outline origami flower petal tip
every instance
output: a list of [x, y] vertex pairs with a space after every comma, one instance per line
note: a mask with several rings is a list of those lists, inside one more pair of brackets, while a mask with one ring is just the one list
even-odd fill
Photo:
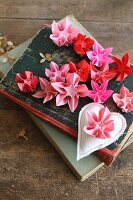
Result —
[[120, 93], [117, 93], [113, 94], [113, 99], [114, 101], [117, 105], [122, 111], [127, 113], [133, 111], [133, 92], [129, 92], [129, 90], [123, 85], [120, 90]]
[[25, 71], [23, 74], [19, 73], [16, 74], [16, 76], [15, 81], [16, 81], [18, 86], [21, 91], [26, 93], [28, 92], [32, 92], [35, 88], [36, 90], [36, 87], [38, 83], [38, 77], [33, 75], [33, 73], [29, 71]]
[[76, 28], [72, 27], [72, 24], [68, 18], [66, 18], [61, 21], [62, 22], [57, 23], [54, 21], [51, 26], [52, 28], [52, 35], [51, 33], [50, 37], [56, 45], [60, 47], [63, 46], [67, 46], [73, 42], [74, 37], [76, 37], [79, 32], [80, 31]]

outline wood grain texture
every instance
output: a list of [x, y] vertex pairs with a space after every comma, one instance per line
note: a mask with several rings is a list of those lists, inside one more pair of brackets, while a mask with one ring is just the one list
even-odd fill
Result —
[[[111, 167], [102, 169], [83, 183], [78, 182], [70, 170], [41, 132], [34, 124], [26, 113], [20, 107], [0, 96], [0, 182], [0, 200], [54, 200], [58, 199], [67, 200], [132, 200], [133, 194], [133, 158], [132, 153], [133, 149], [133, 145], [129, 146], [117, 159]], [[102, 0], [82, 0], [84, 1], [74, 0], [70, 1], [60, 0], [37, 0], [22, 1], [16, 0], [0, 0], [0, 31], [8, 35], [10, 40], [14, 40], [20, 43], [26, 40], [30, 37], [45, 23], [50, 22], [51, 24], [52, 19], [59, 19], [68, 14], [74, 14], [75, 16], [96, 39], [105, 47], [110, 46], [114, 46], [115, 51], [113, 52], [117, 55], [122, 55], [125, 51], [129, 51], [132, 63], [133, 63], [133, 14], [133, 0], [114, 0], [110, 1]], [[22, 138], [16, 139], [16, 134], [25, 127], [28, 142]]]

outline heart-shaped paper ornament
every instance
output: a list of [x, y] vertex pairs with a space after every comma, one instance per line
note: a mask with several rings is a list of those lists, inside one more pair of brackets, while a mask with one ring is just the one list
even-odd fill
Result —
[[119, 113], [115, 112], [110, 112], [107, 107], [104, 107], [103, 105], [96, 103], [92, 103], [88, 104], [82, 108], [79, 114], [78, 129], [78, 134], [77, 155], [77, 160], [87, 156], [93, 152], [103, 148], [109, 145], [118, 139], [124, 132], [126, 128], [126, 121], [124, 117]]

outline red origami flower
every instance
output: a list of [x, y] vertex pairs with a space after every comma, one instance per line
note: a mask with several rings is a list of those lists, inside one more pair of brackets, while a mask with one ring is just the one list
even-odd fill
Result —
[[90, 65], [86, 62], [87, 61], [83, 59], [83, 60], [76, 65], [74, 64], [76, 63], [70, 62], [69, 64], [70, 72], [72, 72], [73, 74], [73, 72], [77, 73], [80, 77], [80, 81], [82, 82], [86, 82], [87, 81], [90, 74], [90, 69], [91, 71]]
[[98, 69], [93, 65], [91, 63], [91, 78], [92, 80], [97, 82], [98, 83], [102, 83], [106, 81], [108, 81], [112, 79], [116, 76], [116, 72], [114, 72], [109, 69], [109, 65], [107, 64]]
[[38, 77], [33, 75], [33, 73], [29, 71], [25, 71], [24, 74], [17, 73], [16, 76], [15, 82], [16, 81], [19, 88], [22, 92], [29, 92], [33, 91], [36, 87], [38, 83]]
[[47, 103], [46, 102], [51, 100], [51, 99], [57, 95], [57, 91], [54, 89], [49, 81], [43, 78], [39, 78], [39, 79], [41, 90], [37, 91], [33, 96], [33, 97], [37, 98], [41, 98], [45, 99], [43, 101], [43, 103]]
[[122, 60], [121, 60], [114, 56], [112, 56], [112, 58], [114, 61], [114, 63], [113, 63], [115, 66], [111, 71], [116, 73], [116, 77], [117, 77], [116, 81], [123, 81], [127, 76], [132, 74], [132, 70], [130, 66], [129, 57], [128, 53], [126, 53], [122, 58]]
[[90, 39], [92, 38], [87, 38], [86, 35], [82, 35], [80, 32], [76, 38], [75, 37], [73, 42], [74, 44], [74, 48], [75, 52], [81, 56], [81, 57], [86, 54], [87, 51], [91, 48], [94, 43], [94, 40]]

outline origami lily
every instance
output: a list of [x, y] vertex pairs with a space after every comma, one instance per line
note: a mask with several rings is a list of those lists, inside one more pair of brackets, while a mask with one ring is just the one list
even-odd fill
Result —
[[59, 66], [54, 62], [51, 62], [50, 65], [50, 70], [46, 68], [45, 71], [46, 76], [50, 79], [51, 82], [65, 82], [65, 77], [66, 77], [69, 70], [69, 64], [67, 64], [63, 65], [59, 70]]
[[108, 81], [106, 81], [99, 86], [96, 82], [92, 80], [91, 83], [92, 89], [94, 90], [89, 90], [88, 97], [92, 98], [94, 101], [94, 102], [99, 103], [103, 103], [111, 96], [114, 91], [112, 90], [107, 90], [108, 85]]
[[36, 93], [32, 96], [34, 97], [37, 98], [41, 98], [45, 99], [43, 101], [43, 103], [45, 103], [49, 101], [54, 97], [57, 95], [57, 91], [54, 89], [49, 81], [43, 78], [39, 78], [39, 79], [41, 90], [40, 90]]
[[114, 72], [109, 69], [109, 65], [107, 64], [103, 66], [100, 68], [99, 67], [99, 71], [94, 65], [91, 64], [91, 79], [97, 82], [98, 83], [104, 83], [102, 82], [108, 81], [112, 79], [116, 76], [116, 72]]
[[56, 106], [60, 106], [64, 105], [68, 103], [69, 107], [72, 113], [73, 112], [74, 112], [78, 105], [79, 97], [86, 97], [88, 94], [88, 89], [86, 85], [84, 84], [77, 85], [79, 84], [80, 79], [79, 75], [75, 73], [70, 73], [66, 78], [66, 83], [61, 82], [57, 82], [51, 83], [52, 85], [59, 93], [56, 97]]
[[82, 35], [80, 32], [76, 38], [74, 38], [74, 48], [75, 52], [81, 56], [81, 57], [86, 54], [87, 51], [91, 48], [94, 43], [94, 40], [90, 39], [92, 38], [87, 38], [86, 35]]
[[83, 60], [76, 65], [74, 64], [76, 63], [70, 62], [69, 64], [70, 72], [74, 73], [74, 72], [78, 74], [80, 77], [80, 81], [82, 82], [86, 82], [87, 81], [90, 74], [90, 66], [84, 58]]
[[38, 77], [33, 75], [33, 73], [29, 71], [25, 71], [23, 74], [19, 73], [16, 74], [16, 76], [15, 81], [16, 81], [18, 86], [21, 91], [27, 93], [25, 92], [30, 92], [34, 90], [36, 87], [38, 83]]
[[129, 57], [128, 53], [126, 53], [122, 58], [121, 60], [117, 58], [114, 56], [112, 56], [113, 61], [114, 59], [114, 64], [115, 66], [112, 70], [112, 72], [115, 72], [117, 77], [116, 81], [123, 81], [127, 76], [132, 74], [132, 70], [130, 66]]
[[76, 28], [74, 28], [73, 29], [72, 24], [68, 19], [69, 18], [65, 18], [64, 20], [58, 23], [57, 24], [54, 20], [53, 22], [51, 26], [52, 26], [52, 35], [51, 33], [50, 37], [56, 45], [60, 47], [63, 46], [67, 46], [73, 42], [74, 37], [76, 37], [79, 32], [80, 31]]
[[95, 114], [97, 113], [87, 111], [86, 115], [88, 123], [84, 128], [84, 131], [88, 134], [95, 137], [102, 139], [104, 139], [111, 138], [111, 134], [110, 134], [114, 129], [114, 123], [112, 119], [111, 121], [111, 114], [107, 107], [104, 107], [100, 109], [98, 115]]
[[120, 91], [119, 95], [118, 93], [113, 94], [113, 99], [117, 105], [122, 111], [127, 113], [133, 111], [133, 92], [129, 92], [129, 90], [123, 85], [120, 90]]
[[91, 60], [92, 64], [98, 66], [96, 67], [101, 67], [103, 65], [109, 64], [113, 62], [113, 60], [110, 56], [111, 53], [113, 49], [112, 47], [110, 48], [103, 49], [96, 41], [93, 46], [93, 50], [92, 51], [88, 51], [87, 54], [88, 58]]

